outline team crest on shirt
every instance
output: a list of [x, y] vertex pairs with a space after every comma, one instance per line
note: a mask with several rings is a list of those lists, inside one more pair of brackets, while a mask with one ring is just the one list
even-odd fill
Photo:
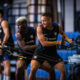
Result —
[[57, 34], [57, 32], [54, 32], [55, 37]]
[[34, 59], [37, 59], [37, 56], [33, 56]]
[[33, 35], [30, 35], [30, 38], [33, 38]]

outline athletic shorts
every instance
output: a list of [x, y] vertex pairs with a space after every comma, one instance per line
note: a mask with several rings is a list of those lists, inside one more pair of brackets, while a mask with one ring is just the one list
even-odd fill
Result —
[[62, 58], [60, 58], [57, 54], [56, 56], [52, 58], [52, 56], [47, 56], [47, 57], [42, 55], [42, 54], [37, 55], [39, 54], [34, 54], [33, 58], [31, 59], [33, 60], [37, 60], [41, 65], [44, 61], [48, 61], [48, 63], [52, 66], [56, 65], [58, 63], [63, 61]]
[[1, 56], [0, 54], [0, 60], [1, 62], [6, 60], [10, 59], [10, 56], [8, 52], [5, 53], [4, 52]]

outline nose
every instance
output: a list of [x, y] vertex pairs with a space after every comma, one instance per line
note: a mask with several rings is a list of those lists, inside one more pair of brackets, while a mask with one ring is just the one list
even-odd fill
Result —
[[44, 24], [44, 21], [42, 21], [42, 24]]

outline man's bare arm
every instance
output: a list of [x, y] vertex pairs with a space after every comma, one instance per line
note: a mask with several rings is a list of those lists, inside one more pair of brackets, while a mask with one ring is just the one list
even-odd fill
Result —
[[37, 35], [38, 39], [42, 45], [43, 46], [47, 46], [60, 45], [61, 43], [61, 41], [46, 41], [46, 40], [43, 34], [42, 29], [41, 27], [37, 27]]
[[7, 21], [6, 20], [1, 23], [1, 24], [4, 34], [4, 36], [2, 44], [3, 45], [8, 41], [9, 37], [9, 26]]
[[22, 50], [23, 48], [24, 51], [29, 50], [31, 51], [35, 49], [38, 45], [34, 44], [36, 45], [26, 45], [26, 42], [24, 41], [19, 33], [17, 33], [16, 36], [18, 43]]
[[61, 24], [59, 24], [59, 31], [61, 36], [65, 36], [66, 42], [67, 40], [70, 44], [74, 44], [73, 43], [72, 39], [71, 39], [63, 32]]

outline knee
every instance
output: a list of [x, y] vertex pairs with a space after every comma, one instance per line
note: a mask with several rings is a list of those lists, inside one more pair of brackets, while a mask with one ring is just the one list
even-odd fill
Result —
[[10, 72], [10, 63], [9, 65], [8, 63], [4, 65], [4, 72]]
[[66, 73], [65, 72], [65, 66], [63, 62], [59, 63], [54, 67], [62, 74]]
[[36, 67], [31, 67], [31, 73], [34, 74], [36, 73], [37, 69]]
[[18, 71], [19, 70], [23, 68], [24, 68], [25, 65], [24, 62], [20, 61], [17, 61], [16, 67]]
[[10, 75], [10, 67], [8, 66], [7, 65], [4, 69], [4, 75]]
[[5, 68], [4, 71], [4, 73], [10, 73], [10, 68]]
[[40, 66], [39, 62], [38, 62], [34, 60], [32, 60], [31, 63], [31, 71], [30, 72], [32, 75], [36, 73], [37, 70]]
[[65, 68], [64, 68], [60, 70], [61, 75], [62, 74], [65, 74]]

